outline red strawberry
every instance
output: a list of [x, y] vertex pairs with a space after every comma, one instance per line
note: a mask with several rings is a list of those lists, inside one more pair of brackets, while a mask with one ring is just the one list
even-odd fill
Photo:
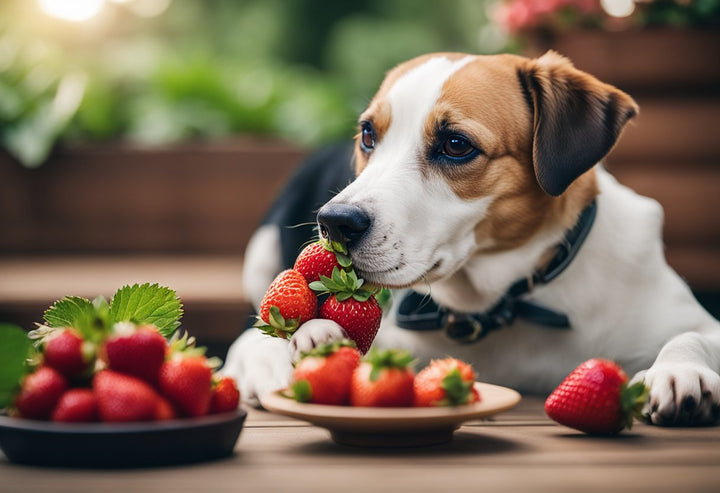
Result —
[[21, 390], [15, 401], [15, 405], [21, 417], [33, 419], [49, 419], [55, 407], [62, 396], [68, 388], [68, 383], [65, 377], [59, 372], [51, 367], [43, 366], [25, 377], [21, 386]]
[[320, 345], [304, 356], [298, 363], [293, 373], [293, 382], [290, 387], [292, 397], [301, 402], [310, 402], [318, 404], [343, 405], [348, 404], [352, 375], [360, 360], [360, 354], [351, 341], [344, 340], [329, 344]]
[[90, 422], [98, 420], [98, 408], [96, 398], [92, 390], [84, 388], [75, 388], [69, 390], [63, 394], [54, 410], [52, 414], [52, 420], [60, 422]]
[[561, 424], [590, 434], [614, 434], [625, 428], [631, 428], [633, 417], [640, 417], [641, 410], [647, 398], [647, 388], [640, 382], [627, 387], [628, 377], [619, 365], [609, 360], [594, 358], [583, 363], [570, 373], [545, 401], [545, 410], [549, 417]]
[[398, 350], [386, 350], [384, 351], [371, 351], [365, 359], [353, 372], [350, 396], [350, 404], [354, 406], [397, 407], [412, 406], [414, 399], [414, 373], [409, 367], [413, 360], [409, 352]]
[[155, 415], [155, 420], [163, 420], [174, 419], [177, 417], [177, 413], [171, 403], [163, 396], [159, 395], [158, 397]]
[[[315, 281], [319, 281], [322, 276], [331, 277], [334, 267], [341, 267], [339, 261], [349, 265], [349, 259], [343, 251], [338, 251], [325, 240], [321, 240], [305, 247], [298, 256], [294, 265], [294, 269], [301, 273], [305, 278], [308, 284]], [[336, 246], [342, 248], [341, 244]]]
[[160, 334], [155, 326], [149, 325], [136, 327], [132, 324], [118, 324], [116, 334], [108, 338], [103, 350], [105, 358], [110, 369], [140, 378], [154, 385], [156, 384], [160, 368], [165, 359], [168, 344], [165, 338]]
[[78, 377], [88, 371], [95, 358], [94, 344], [90, 343], [85, 343], [78, 333], [72, 329], [61, 329], [54, 332], [45, 338], [44, 357], [44, 363], [48, 366], [53, 367], [68, 378]]
[[359, 350], [364, 354], [368, 351], [379, 329], [383, 312], [374, 294], [378, 290], [374, 287], [368, 288], [364, 286], [364, 280], [358, 278], [353, 270], [347, 271], [334, 268], [331, 278], [323, 276], [320, 281], [311, 284], [311, 289], [331, 294], [320, 308], [319, 314], [320, 318], [332, 320], [342, 326], [349, 338], [355, 341]]
[[210, 410], [211, 414], [233, 411], [237, 409], [239, 404], [240, 395], [234, 379], [230, 377], [222, 377], [213, 388]]
[[209, 411], [212, 395], [212, 371], [205, 356], [185, 355], [181, 353], [176, 353], [161, 366], [158, 383], [161, 393], [169, 400], [182, 415], [193, 416], [199, 416], [206, 415]]
[[315, 318], [317, 311], [317, 295], [309, 288], [305, 279], [301, 273], [291, 268], [280, 273], [270, 285], [261, 303], [259, 318], [257, 326], [266, 334], [284, 338], [288, 338], [300, 325], [308, 320]]
[[372, 296], [363, 301], [359, 301], [353, 297], [340, 301], [336, 295], [330, 295], [320, 308], [320, 318], [332, 320], [339, 324], [345, 331], [348, 337], [356, 342], [358, 348], [364, 355], [368, 351], [379, 329], [382, 316], [382, 311], [376, 299]]
[[480, 400], [480, 396], [474, 386], [475, 374], [471, 366], [466, 363], [455, 358], [448, 357], [443, 359], [434, 360], [416, 375], [414, 386], [415, 396], [414, 405], [423, 407], [434, 406], [452, 406], [476, 402]]
[[144, 381], [135, 377], [123, 374], [110, 370], [104, 370], [97, 373], [93, 380], [93, 389], [97, 400], [99, 414], [101, 421], [110, 422], [150, 421], [155, 419], [158, 397], [154, 389]]

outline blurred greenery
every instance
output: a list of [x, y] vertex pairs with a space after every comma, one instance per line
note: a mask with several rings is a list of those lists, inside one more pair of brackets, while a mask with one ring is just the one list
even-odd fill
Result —
[[461, 50], [481, 53], [504, 50], [507, 37], [488, 21], [490, 0], [411, 0], [348, 2], [328, 0], [174, 0], [163, 14], [150, 18], [139, 17], [124, 3], [106, 3], [99, 16], [78, 24], [53, 18], [39, 10], [36, 0], [3, 0], [0, 4], [0, 144], [26, 166], [36, 166], [44, 162], [56, 143], [124, 141], [145, 145], [167, 144], [185, 139], [229, 138], [238, 134], [275, 136], [309, 147], [351, 136], [356, 118], [390, 66], [426, 51]]
[[[71, 5], [76, 0], [0, 0], [0, 145], [27, 167], [42, 165], [57, 143], [124, 141], [142, 145], [160, 145], [191, 139], [227, 139], [240, 134], [278, 137], [308, 147], [349, 137], [354, 132], [356, 115], [364, 108], [388, 68], [399, 62], [428, 51], [462, 51], [481, 53], [518, 50], [517, 40], [510, 39], [506, 27], [492, 21], [498, 4], [522, 3], [526, 0], [367, 0], [360, 2], [329, 0], [94, 0], [105, 4], [98, 15], [84, 22], [68, 22], [50, 16], [40, 9], [42, 1]], [[639, 25], [702, 25], [704, 19], [718, 20], [720, 0], [658, 0], [642, 3]], [[158, 5], [168, 9], [153, 17], [146, 14]]]

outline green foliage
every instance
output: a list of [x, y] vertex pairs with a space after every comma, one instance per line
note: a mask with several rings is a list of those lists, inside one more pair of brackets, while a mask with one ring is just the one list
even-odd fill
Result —
[[125, 286], [117, 291], [110, 302], [108, 317], [110, 326], [117, 322], [128, 321], [137, 325], [148, 324], [154, 324], [163, 336], [170, 337], [180, 324], [180, 319], [183, 313], [182, 305], [174, 290], [154, 284], [145, 283], [141, 285]]
[[7, 407], [11, 402], [13, 396], [19, 388], [21, 379], [27, 371], [27, 360], [31, 354], [32, 348], [31, 340], [28, 337], [26, 332], [19, 327], [8, 324], [0, 324], [0, 409]]
[[174, 0], [162, 16], [147, 19], [137, 16], [124, 4], [105, 2], [105, 16], [77, 24], [56, 20], [40, 12], [35, 3], [22, 0], [0, 1], [0, 145], [28, 167], [42, 164], [56, 144], [123, 140], [144, 145], [161, 145], [189, 139], [228, 138], [239, 134], [272, 135], [303, 145], [315, 145], [352, 137], [358, 115], [390, 66], [424, 51], [460, 49], [476, 52], [486, 51], [478, 40], [478, 30], [487, 24], [487, 1], [455, 0], [440, 3], [429, 0], [386, 2], [339, 2], [328, 0], [214, 0]]

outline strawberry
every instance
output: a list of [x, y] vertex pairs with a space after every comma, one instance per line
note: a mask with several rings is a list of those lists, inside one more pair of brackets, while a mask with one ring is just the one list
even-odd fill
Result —
[[471, 366], [464, 362], [452, 357], [435, 360], [417, 374], [414, 382], [415, 400], [414, 405], [423, 407], [434, 406], [452, 406], [476, 402], [480, 400], [480, 396], [474, 386], [475, 374]]
[[293, 381], [290, 387], [290, 396], [301, 402], [310, 402], [318, 404], [343, 405], [348, 403], [353, 372], [360, 362], [360, 354], [352, 341], [343, 340], [318, 346], [304, 356], [297, 364], [293, 373]]
[[330, 277], [334, 268], [350, 267], [351, 262], [343, 245], [336, 242], [332, 243], [326, 240], [322, 239], [305, 247], [298, 256], [294, 265], [294, 269], [301, 273], [305, 278], [308, 284], [312, 282], [321, 280], [321, 276]]
[[392, 350], [377, 351], [373, 350], [368, 355], [353, 372], [350, 394], [350, 405], [355, 406], [396, 407], [412, 406], [414, 399], [414, 373], [409, 367], [413, 360], [413, 358], [408, 351]]
[[311, 283], [311, 288], [331, 294], [321, 306], [319, 314], [320, 318], [332, 320], [342, 326], [349, 338], [355, 341], [359, 350], [364, 354], [368, 351], [379, 329], [382, 316], [382, 310], [375, 296], [376, 289], [364, 287], [363, 279], [358, 279], [354, 271], [346, 271], [335, 268], [331, 278], [322, 277], [320, 282]]
[[68, 388], [68, 383], [65, 377], [59, 372], [52, 367], [42, 366], [32, 373], [24, 377], [20, 392], [16, 398], [15, 405], [21, 417], [33, 419], [49, 419], [55, 407], [62, 396]]
[[94, 361], [95, 357], [94, 345], [89, 342], [85, 343], [80, 335], [74, 329], [59, 329], [46, 336], [44, 340], [44, 362], [46, 365], [56, 369], [65, 376], [69, 378], [79, 377], [88, 371]]
[[103, 370], [95, 374], [93, 381], [93, 388], [97, 401], [99, 414], [101, 421], [110, 422], [148, 421], [155, 420], [158, 397], [156, 391], [147, 383], [141, 379], [111, 370]]
[[171, 403], [163, 396], [159, 395], [157, 400], [157, 404], [155, 412], [155, 420], [163, 420], [174, 419], [177, 417], [177, 413]]
[[640, 417], [642, 407], [647, 399], [648, 391], [642, 382], [627, 386], [628, 377], [619, 365], [606, 359], [594, 358], [583, 363], [570, 373], [550, 395], [545, 402], [545, 411], [551, 419], [566, 426], [591, 434], [615, 434], [625, 428], [631, 428], [634, 417]]
[[308, 320], [315, 318], [317, 311], [317, 296], [308, 286], [303, 274], [293, 269], [289, 269], [278, 274], [269, 287], [260, 305], [260, 312], [256, 326], [266, 334], [283, 338], [289, 338], [301, 324]]
[[211, 414], [233, 411], [237, 409], [239, 404], [240, 395], [234, 379], [230, 377], [222, 377], [213, 388], [210, 409]]
[[174, 354], [169, 360], [164, 363], [160, 369], [158, 384], [161, 392], [175, 407], [182, 415], [191, 416], [202, 416], [208, 413], [212, 397], [212, 370], [206, 357], [202, 355], [190, 355], [179, 352]]
[[52, 420], [60, 422], [90, 422], [98, 420], [98, 408], [96, 398], [92, 390], [84, 388], [74, 388], [65, 392], [60, 399], [52, 414]]
[[149, 383], [156, 385], [160, 368], [165, 359], [168, 344], [166, 340], [153, 325], [136, 326], [130, 323], [115, 324], [115, 334], [108, 338], [101, 351], [110, 369], [140, 378]]

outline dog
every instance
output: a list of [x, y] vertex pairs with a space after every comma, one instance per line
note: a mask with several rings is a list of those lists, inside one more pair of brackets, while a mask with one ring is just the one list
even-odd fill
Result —
[[[346, 242], [356, 273], [370, 283], [395, 289], [392, 308], [386, 312], [374, 346], [408, 349], [423, 363], [450, 354], [472, 364], [480, 380], [514, 388], [522, 393], [546, 395], [578, 364], [594, 356], [617, 361], [635, 381], [644, 381], [650, 391], [645, 413], [649, 422], [660, 425], [709, 425], [717, 422], [720, 410], [720, 323], [701, 307], [684, 281], [666, 264], [661, 237], [663, 210], [656, 201], [639, 195], [616, 181], [600, 164], [639, 108], [629, 95], [575, 68], [569, 60], [552, 51], [533, 59], [509, 54], [484, 56], [449, 53], [428, 54], [391, 69], [360, 119], [353, 154], [339, 148], [311, 163], [323, 172], [335, 168], [335, 184], [322, 183], [321, 198], [285, 195], [247, 245], [244, 276], [247, 293], [257, 307], [273, 276], [291, 263], [298, 250], [283, 253], [279, 210], [316, 210], [320, 232], [332, 240]], [[304, 323], [289, 341], [265, 336], [254, 329], [246, 330], [230, 348], [224, 372], [237, 378], [245, 402], [289, 384], [294, 360], [315, 345], [344, 337], [343, 329], [333, 321], [317, 319]], [[315, 221], [295, 216], [296, 224]], [[356, 176], [351, 182], [351, 162]]]

